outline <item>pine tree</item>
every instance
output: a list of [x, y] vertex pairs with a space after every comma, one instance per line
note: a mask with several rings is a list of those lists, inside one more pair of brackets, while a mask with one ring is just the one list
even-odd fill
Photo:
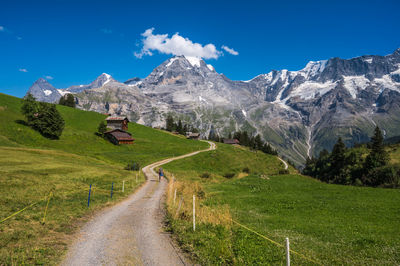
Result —
[[166, 120], [166, 130], [171, 132], [174, 131], [175, 127], [174, 124], [174, 120], [172, 116], [170, 115], [169, 114]]
[[184, 134], [183, 131], [183, 127], [182, 122], [183, 121], [179, 120], [177, 125], [176, 130], [178, 133], [183, 135]]
[[257, 150], [261, 150], [263, 146], [263, 141], [261, 140], [261, 136], [258, 134], [257, 134], [254, 141], [255, 141], [255, 149]]
[[365, 169], [370, 170], [375, 168], [384, 166], [388, 163], [388, 159], [389, 159], [388, 155], [384, 148], [383, 142], [383, 138], [382, 133], [378, 126], [375, 129], [374, 135], [371, 139], [371, 151], [367, 157], [366, 156], [365, 165]]
[[345, 153], [346, 151], [346, 147], [341, 138], [342, 137], [339, 137], [337, 142], [334, 146], [330, 157], [331, 165], [331, 171], [330, 171], [335, 183], [343, 184], [344, 180], [343, 172], [345, 165], [346, 157]]
[[232, 139], [232, 135], [231, 132], [229, 132], [228, 137], [228, 139]]

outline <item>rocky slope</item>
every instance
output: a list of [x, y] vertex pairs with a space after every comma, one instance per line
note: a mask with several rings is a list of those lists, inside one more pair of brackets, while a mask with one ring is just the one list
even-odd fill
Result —
[[122, 84], [107, 74], [103, 74], [90, 84], [71, 87], [63, 90], [57, 90], [43, 80], [39, 80], [31, 87], [30, 92], [41, 101], [55, 102], [62, 94], [70, 92], [75, 94], [79, 108], [105, 113], [128, 115], [133, 121], [156, 127], [164, 127], [166, 114], [171, 113], [201, 129], [205, 136], [212, 128], [224, 136], [233, 131], [246, 130], [254, 134], [259, 133], [285, 156], [300, 165], [304, 162], [307, 156], [317, 155], [323, 148], [331, 149], [338, 136], [342, 136], [348, 145], [369, 139], [375, 125], [379, 125], [384, 131], [387, 137], [398, 135], [400, 130], [400, 48], [392, 54], [385, 56], [363, 56], [346, 60], [338, 58], [308, 63], [304, 69], [297, 71], [280, 70], [260, 75], [249, 81], [232, 81], [222, 74], [217, 73], [212, 66], [197, 58], [178, 56], [169, 59], [156, 68], [145, 79], [133, 78]]

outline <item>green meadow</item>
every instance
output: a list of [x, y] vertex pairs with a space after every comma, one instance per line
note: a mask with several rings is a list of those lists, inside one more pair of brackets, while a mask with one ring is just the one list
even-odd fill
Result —
[[[167, 164], [165, 169], [175, 176], [176, 182], [171, 182], [168, 203], [169, 214], [168, 219], [170, 230], [175, 233], [179, 243], [197, 262], [203, 265], [228, 264], [243, 265], [281, 265], [285, 263], [285, 249], [263, 238], [231, 221], [231, 219], [284, 246], [286, 236], [290, 239], [291, 249], [300, 254], [290, 254], [293, 265], [395, 265], [400, 263], [400, 229], [399, 225], [400, 215], [400, 190], [392, 189], [345, 186], [328, 184], [297, 174], [292, 169], [290, 174], [279, 175], [279, 164], [274, 157], [220, 144], [218, 150], [208, 156], [206, 153]], [[196, 232], [192, 228], [192, 204], [191, 197], [196, 194], [197, 221]], [[177, 198], [184, 200], [178, 213], [178, 200], [173, 204], [174, 189], [177, 189]], [[225, 172], [234, 172], [235, 176], [229, 179], [224, 177]], [[243, 167], [248, 167], [250, 171], [249, 175], [243, 172]], [[210, 172], [210, 177], [204, 178], [203, 172]]]
[[[25, 125], [20, 111], [21, 99], [1, 94], [0, 95], [0, 221], [29, 205], [36, 204], [15, 216], [0, 223], [0, 265], [33, 264], [57, 264], [60, 260], [77, 229], [97, 211], [115, 203], [132, 193], [145, 179], [140, 174], [136, 180], [137, 172], [123, 170], [128, 162], [136, 161], [142, 166], [166, 158], [187, 153], [208, 147], [206, 143], [189, 140], [158, 130], [132, 123], [129, 124], [129, 130], [135, 139], [135, 144], [116, 146], [95, 135], [98, 125], [106, 116], [93, 112], [87, 112], [63, 106], [57, 106], [66, 123], [63, 133], [59, 140], [49, 140]], [[94, 190], [89, 208], [87, 207], [88, 191], [91, 183]], [[48, 197], [52, 192], [44, 224], [43, 222]], [[114, 193], [111, 200], [110, 194], [112, 182], [114, 185]], [[122, 193], [122, 182], [126, 182]]]

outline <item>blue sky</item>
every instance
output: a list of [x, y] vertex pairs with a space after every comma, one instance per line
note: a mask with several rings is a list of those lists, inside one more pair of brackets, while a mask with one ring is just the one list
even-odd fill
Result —
[[[62, 0], [44, 1], [4, 1], [0, 2], [0, 92], [22, 97], [36, 79], [48, 76], [51, 84], [58, 88], [64, 88], [71, 85], [88, 84], [103, 72], [110, 73], [116, 80], [123, 81], [133, 77], [145, 77], [156, 67], [175, 53], [186, 51], [198, 53], [219, 72], [234, 80], [247, 80], [261, 73], [266, 73], [273, 69], [299, 70], [309, 61], [327, 59], [333, 57], [349, 58], [367, 54], [387, 55], [400, 47], [399, 20], [400, 1], [220, 1], [100, 1], [66, 1]], [[147, 50], [143, 42], [143, 32], [154, 27], [149, 36], [162, 41], [172, 41], [167, 45], [158, 46], [148, 39]], [[180, 44], [170, 40], [175, 33], [179, 40], [189, 47], [176, 47]], [[235, 56], [221, 47], [226, 46], [239, 53]]]

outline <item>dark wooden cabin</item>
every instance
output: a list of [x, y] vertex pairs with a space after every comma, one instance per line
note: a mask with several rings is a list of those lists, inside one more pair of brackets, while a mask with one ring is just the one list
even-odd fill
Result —
[[224, 139], [223, 142], [225, 144], [236, 145], [240, 144], [239, 140], [235, 139]]
[[116, 129], [127, 130], [128, 128], [128, 123], [129, 121], [127, 117], [113, 117], [111, 116], [106, 118], [107, 123], [107, 127], [112, 129]]
[[187, 135], [187, 139], [191, 139], [198, 140], [200, 139], [200, 133], [190, 133], [188, 134]]
[[116, 145], [123, 144], [133, 144], [134, 139], [132, 137], [130, 133], [120, 129], [113, 129], [115, 130], [111, 130], [104, 133], [106, 138], [111, 142]]

